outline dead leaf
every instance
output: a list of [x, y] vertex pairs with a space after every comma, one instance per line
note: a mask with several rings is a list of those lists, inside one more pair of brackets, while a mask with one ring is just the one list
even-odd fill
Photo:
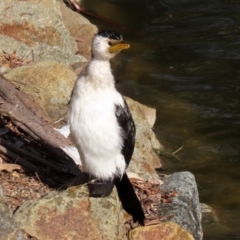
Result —
[[[7, 72], [9, 69], [22, 66], [27, 64], [33, 61], [33, 60], [34, 59], [29, 60], [29, 55], [33, 53], [32, 52], [26, 57], [25, 58], [17, 56], [16, 51], [11, 52], [13, 53], [8, 53], [4, 51], [3, 50], [1, 54], [0, 52], [0, 71], [3, 73]], [[31, 57], [33, 58], [33, 56]]]
[[1, 171], [12, 172], [16, 170], [23, 170], [21, 166], [16, 164], [10, 164], [4, 163], [0, 163], [0, 173]]

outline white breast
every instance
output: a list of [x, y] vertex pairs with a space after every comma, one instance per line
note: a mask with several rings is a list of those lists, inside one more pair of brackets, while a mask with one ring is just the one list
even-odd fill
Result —
[[69, 120], [71, 135], [74, 142], [80, 154], [82, 161], [84, 171], [99, 179], [106, 180], [112, 179], [117, 175], [121, 176], [124, 172], [126, 164], [123, 156], [121, 153], [122, 145], [121, 130], [118, 124], [115, 114], [115, 104], [119, 104], [123, 105], [123, 100], [121, 95], [115, 89], [114, 85], [98, 87], [95, 83], [83, 76], [76, 82], [69, 111]]

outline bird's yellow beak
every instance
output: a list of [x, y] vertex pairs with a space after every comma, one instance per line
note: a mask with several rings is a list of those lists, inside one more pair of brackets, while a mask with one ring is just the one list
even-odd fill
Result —
[[109, 50], [112, 54], [113, 53], [117, 52], [121, 50], [130, 48], [130, 45], [126, 43], [117, 43], [115, 44], [110, 47], [109, 46]]

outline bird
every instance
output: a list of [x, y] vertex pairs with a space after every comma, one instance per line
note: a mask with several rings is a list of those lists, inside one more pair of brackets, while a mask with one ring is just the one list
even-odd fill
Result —
[[93, 37], [92, 44], [92, 59], [77, 79], [73, 88], [68, 114], [68, 119], [70, 127], [70, 133], [72, 140], [79, 152], [82, 163], [83, 171], [96, 180], [88, 183], [89, 192], [91, 197], [103, 197], [109, 195], [115, 185], [117, 189], [118, 195], [123, 207], [139, 224], [144, 225], [144, 213], [140, 202], [126, 173], [126, 169], [130, 162], [134, 150], [136, 129], [132, 116], [126, 101], [123, 97], [117, 90], [115, 86], [115, 80], [112, 72], [110, 60], [114, 58], [121, 50], [127, 49], [131, 46], [124, 42], [122, 35], [115, 31], [109, 30], [101, 30]]

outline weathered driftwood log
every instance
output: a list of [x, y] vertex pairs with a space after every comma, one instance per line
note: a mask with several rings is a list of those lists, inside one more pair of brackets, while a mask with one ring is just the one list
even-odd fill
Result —
[[81, 174], [81, 171], [75, 163], [62, 149], [71, 148], [73, 145], [70, 140], [66, 138], [60, 133], [54, 129], [54, 123], [44, 110], [35, 102], [33, 98], [24, 92], [20, 91], [15, 85], [4, 77], [5, 76], [0, 75], [0, 115], [10, 118], [13, 123], [20, 128], [27, 134], [36, 140], [40, 142], [40, 144], [46, 148], [52, 153], [53, 153], [61, 164], [64, 165], [65, 173], [67, 169], [67, 171], [72, 174], [77, 175]]

